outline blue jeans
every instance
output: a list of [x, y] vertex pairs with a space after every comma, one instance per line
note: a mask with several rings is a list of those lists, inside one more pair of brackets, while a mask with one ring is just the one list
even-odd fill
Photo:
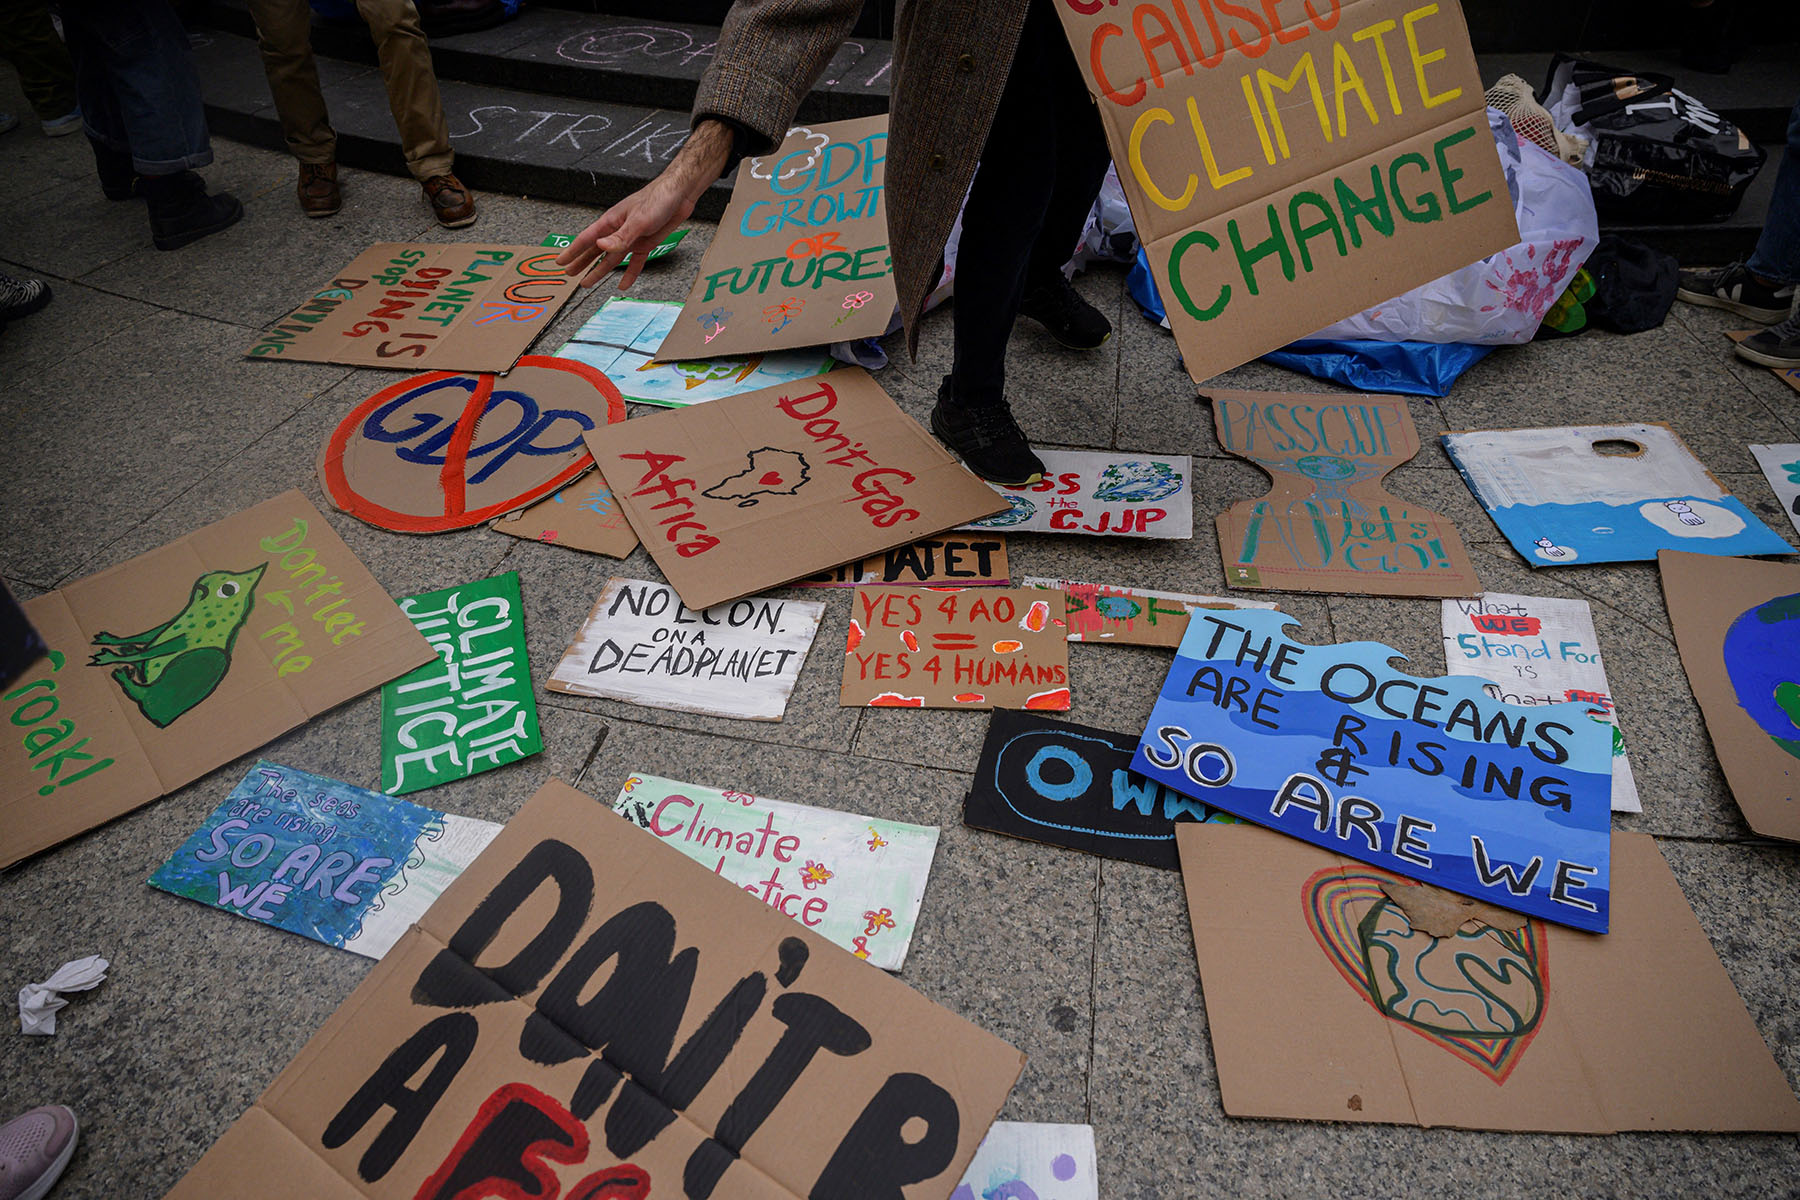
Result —
[[1797, 102], [1790, 116], [1786, 148], [1780, 163], [1764, 226], [1746, 266], [1754, 275], [1784, 284], [1800, 283], [1800, 102]]
[[86, 133], [94, 141], [116, 152], [131, 154], [135, 170], [144, 175], [165, 175], [209, 164], [213, 160], [197, 74], [190, 59], [188, 34], [165, 0], [66, 0], [62, 7], [65, 34], [76, 68], [76, 85]]

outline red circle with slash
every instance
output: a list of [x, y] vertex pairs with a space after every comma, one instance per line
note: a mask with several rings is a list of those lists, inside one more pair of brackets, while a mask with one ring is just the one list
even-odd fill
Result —
[[[594, 464], [585, 446], [528, 460], [544, 468], [469, 507], [471, 450], [475, 448], [477, 427], [488, 409], [499, 377], [491, 373], [449, 372], [448, 370], [414, 375], [376, 393], [355, 407], [336, 428], [320, 454], [319, 476], [333, 505], [369, 524], [403, 533], [435, 533], [470, 528], [547, 497], [576, 478]], [[374, 472], [391, 475], [403, 438], [390, 432], [379, 442], [364, 432], [371, 415], [414, 395], [424, 397], [452, 381], [473, 379], [475, 382], [444, 446], [441, 465], [417, 457], [401, 477], [405, 487], [396, 488], [393, 477], [383, 481]], [[544, 355], [522, 356], [506, 382], [521, 369], [559, 373], [550, 377], [556, 392], [553, 411], [565, 415], [580, 413], [594, 419], [596, 425], [625, 420], [625, 403], [619, 389], [602, 373], [585, 363]], [[420, 500], [433, 491], [439, 499], [435, 512], [424, 504], [396, 506], [405, 502], [393, 494], [398, 491], [410, 501], [415, 487], [431, 476], [432, 487], [417, 486]], [[442, 422], [415, 426], [420, 436], [436, 430], [441, 437]], [[379, 482], [387, 494], [381, 501], [366, 494]], [[357, 463], [361, 454], [375, 453], [375, 463]]]

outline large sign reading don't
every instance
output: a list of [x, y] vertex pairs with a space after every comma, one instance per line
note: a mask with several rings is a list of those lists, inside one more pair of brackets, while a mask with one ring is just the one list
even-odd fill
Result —
[[1456, 0], [1146, 0], [1126, 6], [1114, 0], [1059, 0], [1058, 10], [1101, 115], [1142, 242], [1189, 372], [1198, 382], [1518, 241], [1509, 195], [1488, 130], [1483, 94], [1465, 23]]

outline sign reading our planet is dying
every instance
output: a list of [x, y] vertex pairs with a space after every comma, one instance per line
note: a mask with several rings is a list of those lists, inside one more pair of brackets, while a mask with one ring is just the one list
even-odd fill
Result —
[[1201, 0], [1147, 0], [1127, 6], [1100, 0], [1059, 0], [1056, 6], [1100, 113], [1139, 234], [1188, 371], [1199, 382], [1518, 241], [1508, 189], [1486, 121], [1483, 90], [1461, 9], [1453, 0], [1264, 0], [1259, 4]]

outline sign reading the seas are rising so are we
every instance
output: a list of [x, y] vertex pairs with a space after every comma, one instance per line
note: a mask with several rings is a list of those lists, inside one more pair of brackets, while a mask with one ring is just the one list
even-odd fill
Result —
[[1594, 932], [1608, 929], [1612, 731], [1575, 702], [1524, 708], [1488, 697], [1480, 680], [1468, 676], [1424, 678], [1402, 674], [1387, 664], [1398, 652], [1376, 641], [1312, 646], [1290, 639], [1294, 617], [1268, 609], [1222, 612], [1196, 611], [1131, 762], [1132, 769], [1220, 809], [1353, 858], [1501, 907]]
[[1056, 7], [1103, 120], [1114, 160], [1187, 369], [1198, 382], [1518, 241], [1509, 194], [1487, 126], [1483, 91], [1462, 13], [1455, 0], [1265, 0], [1147, 0], [1127, 6], [1102, 0], [1059, 0]]

